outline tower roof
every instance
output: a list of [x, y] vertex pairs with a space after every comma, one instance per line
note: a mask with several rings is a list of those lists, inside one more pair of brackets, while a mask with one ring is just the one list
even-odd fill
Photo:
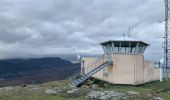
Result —
[[130, 37], [124, 36], [122, 36], [113, 40], [106, 41], [99, 44], [104, 44], [110, 42], [137, 42], [145, 44], [147, 46], [148, 46], [150, 45], [140, 40], [134, 39]]
[[122, 36], [118, 38], [113, 40], [114, 41], [139, 41], [137, 40], [126, 36]]

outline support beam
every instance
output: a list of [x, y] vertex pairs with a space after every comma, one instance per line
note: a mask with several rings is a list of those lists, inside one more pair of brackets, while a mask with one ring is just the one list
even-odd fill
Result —
[[135, 50], [134, 54], [135, 53], [136, 53], [136, 55], [139, 47], [139, 43], [137, 43]]
[[112, 48], [112, 53], [115, 53], [115, 49], [114, 42], [111, 42]]

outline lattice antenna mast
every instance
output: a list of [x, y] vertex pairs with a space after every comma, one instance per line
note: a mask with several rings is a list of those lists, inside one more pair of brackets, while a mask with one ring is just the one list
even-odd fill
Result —
[[167, 70], [168, 66], [168, 33], [169, 21], [168, 23], [169, 17], [169, 0], [164, 0], [165, 4], [165, 35], [164, 44], [165, 42], [164, 51], [164, 68], [166, 68]]

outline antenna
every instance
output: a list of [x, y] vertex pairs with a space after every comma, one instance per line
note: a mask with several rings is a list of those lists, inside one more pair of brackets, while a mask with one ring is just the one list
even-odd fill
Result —
[[124, 32], [123, 35], [124, 36], [125, 36]]
[[164, 75], [164, 71], [167, 71], [163, 69], [167, 69], [170, 68], [169, 64], [170, 65], [169, 61], [170, 63], [170, 52], [169, 54], [170, 51], [169, 46], [170, 48], [169, 43], [170, 41], [169, 40], [170, 36], [169, 38], [170, 35], [168, 34], [169, 32], [168, 33], [169, 28], [168, 30], [169, 24], [169, 20], [168, 22], [169, 18], [169, 14], [168, 16], [169, 12], [169, 0], [164, 0], [165, 6], [165, 26], [164, 41], [164, 61], [163, 65], [160, 69], [160, 81], [163, 81]]
[[129, 36], [130, 38], [131, 32], [131, 27], [129, 26], [128, 38]]
[[164, 41], [165, 45], [164, 50], [164, 60], [165, 58], [164, 63], [164, 67], [167, 68], [168, 68], [168, 33], [169, 21], [168, 23], [169, 18], [168, 13], [169, 15], [169, 2], [168, 1], [170, 0], [164, 0], [165, 4], [165, 36]]

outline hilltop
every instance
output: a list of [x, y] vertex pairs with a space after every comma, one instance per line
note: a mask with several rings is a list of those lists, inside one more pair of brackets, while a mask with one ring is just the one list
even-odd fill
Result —
[[84, 85], [78, 88], [72, 87], [69, 86], [69, 82], [67, 80], [63, 80], [61, 81], [55, 81], [42, 84], [35, 84], [23, 86], [13, 86], [4, 87], [0, 88], [0, 100], [170, 100], [170, 81], [159, 82], [159, 81], [139, 86], [114, 85], [106, 83], [107, 82], [97, 81], [89, 81]]

